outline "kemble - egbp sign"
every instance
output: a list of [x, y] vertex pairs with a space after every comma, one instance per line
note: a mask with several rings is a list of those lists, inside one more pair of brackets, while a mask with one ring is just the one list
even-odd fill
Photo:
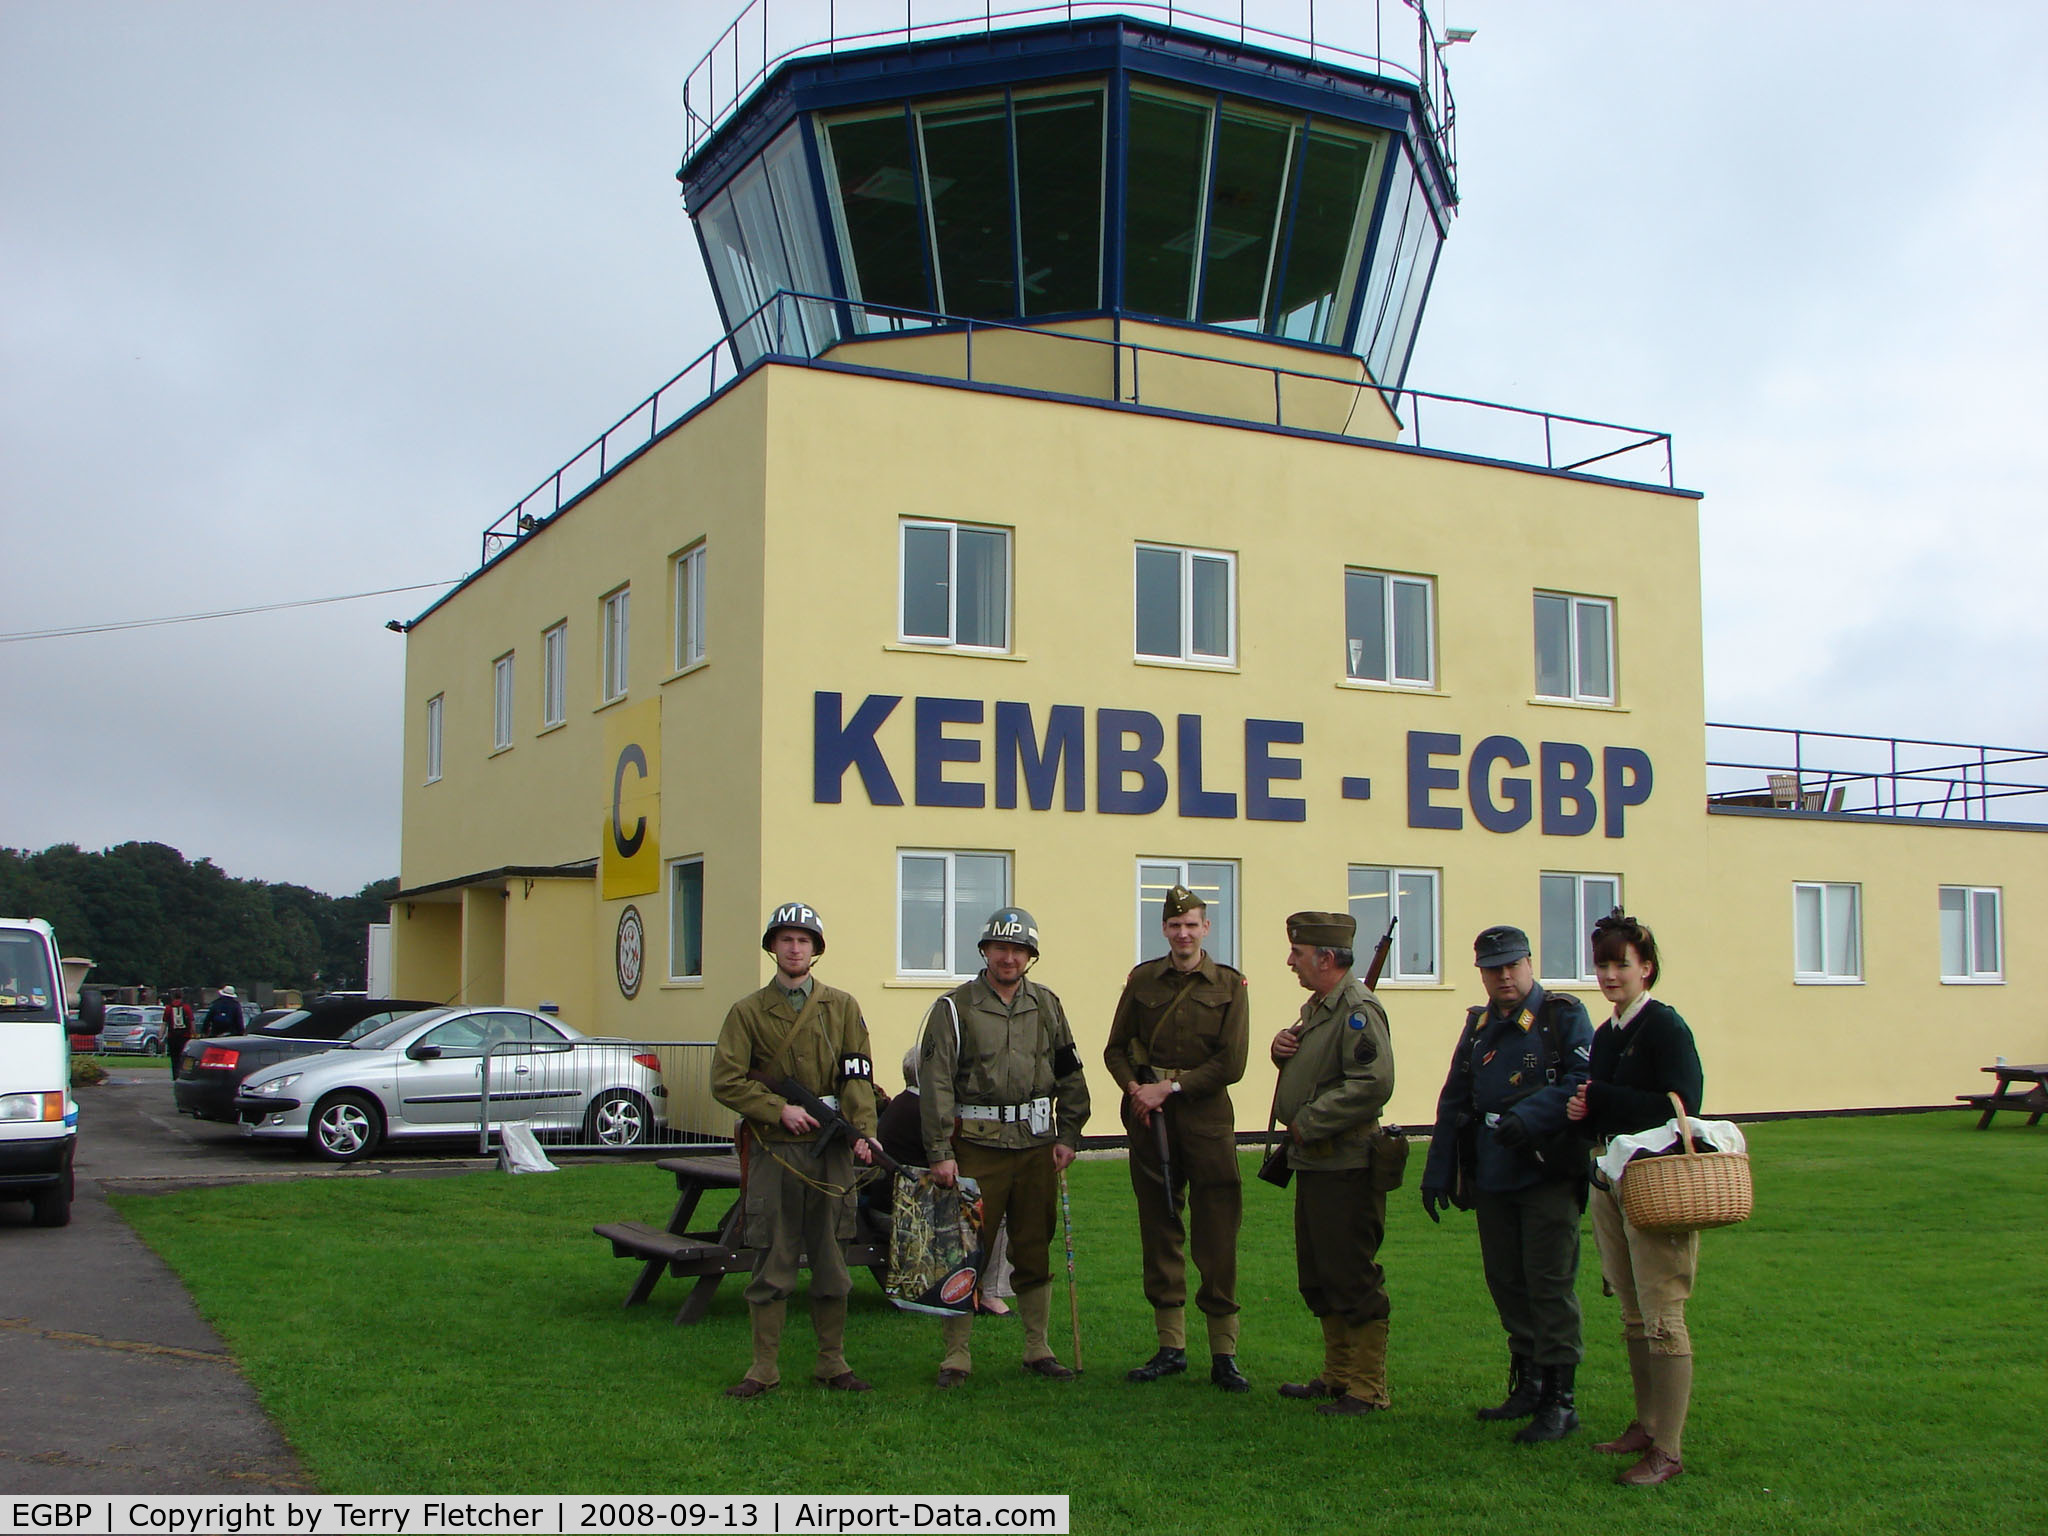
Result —
[[[1166, 766], [1168, 723], [1150, 711], [1106, 708], [1090, 711], [1079, 705], [1050, 705], [1041, 730], [1028, 702], [993, 703], [992, 773], [985, 763], [983, 728], [992, 709], [982, 700], [921, 696], [913, 699], [912, 801], [922, 807], [1016, 809], [1021, 801], [1033, 810], [1087, 811], [1091, 742], [1095, 810], [1104, 815], [1150, 815], [1167, 807], [1170, 796], [1182, 818], [1306, 821], [1309, 800], [1280, 790], [1301, 781], [1306, 728], [1302, 721], [1245, 718], [1231, 745], [1198, 714], [1173, 717], [1172, 774]], [[1410, 731], [1405, 750], [1407, 822], [1413, 828], [1462, 830], [1467, 808], [1483, 830], [1508, 834], [1535, 823], [1544, 835], [1623, 837], [1626, 810], [1649, 800], [1655, 779], [1650, 756], [1632, 746], [1591, 747], [1543, 740], [1532, 749], [1511, 735], [1485, 735], [1467, 752], [1459, 734]], [[905, 794], [878, 737], [903, 696], [868, 694], [849, 715], [840, 692], [814, 693], [814, 803], [841, 804], [848, 773], [855, 773], [871, 806], [902, 806]], [[1242, 750], [1242, 792], [1210, 787], [1215, 760]], [[1345, 776], [1340, 798], [1371, 799], [1370, 778]]]

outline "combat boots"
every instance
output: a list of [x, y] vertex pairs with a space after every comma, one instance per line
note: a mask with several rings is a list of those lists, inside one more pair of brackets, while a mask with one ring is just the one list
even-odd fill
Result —
[[1539, 1398], [1531, 1421], [1513, 1436], [1516, 1443], [1531, 1444], [1561, 1440], [1580, 1427], [1575, 1410], [1575, 1364], [1542, 1367]]
[[1320, 1318], [1324, 1340], [1324, 1358], [1321, 1374], [1305, 1383], [1283, 1383], [1278, 1390], [1281, 1396], [1298, 1400], [1337, 1397], [1343, 1393], [1348, 1353], [1348, 1336], [1344, 1319], [1333, 1313]]
[[1172, 1375], [1184, 1374], [1187, 1368], [1185, 1348], [1161, 1346], [1148, 1361], [1126, 1372], [1126, 1381], [1136, 1383], [1153, 1382]]
[[1483, 1421], [1503, 1421], [1529, 1417], [1535, 1412], [1540, 1395], [1540, 1380], [1538, 1371], [1529, 1357], [1511, 1354], [1507, 1398], [1497, 1406], [1478, 1410], [1476, 1416]]

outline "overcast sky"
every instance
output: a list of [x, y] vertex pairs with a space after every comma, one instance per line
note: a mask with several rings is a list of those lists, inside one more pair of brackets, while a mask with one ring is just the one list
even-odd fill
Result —
[[[675, 185], [683, 79], [736, 2], [219, 4], [0, 0], [0, 551], [6, 634], [450, 581], [476, 565], [481, 528], [717, 335], [715, 313]], [[1680, 484], [1703, 491], [1707, 691], [1711, 719], [2048, 747], [2048, 561], [2038, 451], [2048, 410], [2043, 291], [2048, 6], [1777, 2], [1687, 7], [1454, 0], [1447, 21], [1479, 35], [1452, 50], [1463, 194], [1409, 378], [1416, 386], [1672, 431]], [[432, 591], [165, 628], [0, 644], [0, 693], [10, 724], [0, 845], [161, 840], [240, 874], [346, 892], [397, 870], [403, 641], [382, 625], [428, 606]]]

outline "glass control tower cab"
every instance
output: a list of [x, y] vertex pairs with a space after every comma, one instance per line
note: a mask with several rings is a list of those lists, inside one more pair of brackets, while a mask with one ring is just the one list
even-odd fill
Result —
[[[868, 361], [915, 339], [928, 367], [935, 334], [963, 333], [988, 358], [1027, 343], [1020, 329], [1161, 351], [1263, 364], [1399, 389], [1456, 196], [1452, 105], [1436, 32], [1412, 0], [1363, 0], [1304, 11], [1298, 37], [1165, 5], [1059, 5], [925, 22], [902, 3], [870, 7], [755, 0], [692, 73], [685, 94], [690, 136], [679, 179], [741, 364], [771, 353]], [[1269, 26], [1286, 5], [1252, 8]]]

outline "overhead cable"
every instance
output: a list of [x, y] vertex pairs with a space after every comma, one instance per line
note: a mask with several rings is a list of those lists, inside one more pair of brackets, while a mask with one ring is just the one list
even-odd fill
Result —
[[121, 620], [0, 634], [0, 643], [14, 643], [183, 624], [345, 602], [452, 586], [462, 578], [452, 580], [407, 585], [385, 589], [162, 617]]

